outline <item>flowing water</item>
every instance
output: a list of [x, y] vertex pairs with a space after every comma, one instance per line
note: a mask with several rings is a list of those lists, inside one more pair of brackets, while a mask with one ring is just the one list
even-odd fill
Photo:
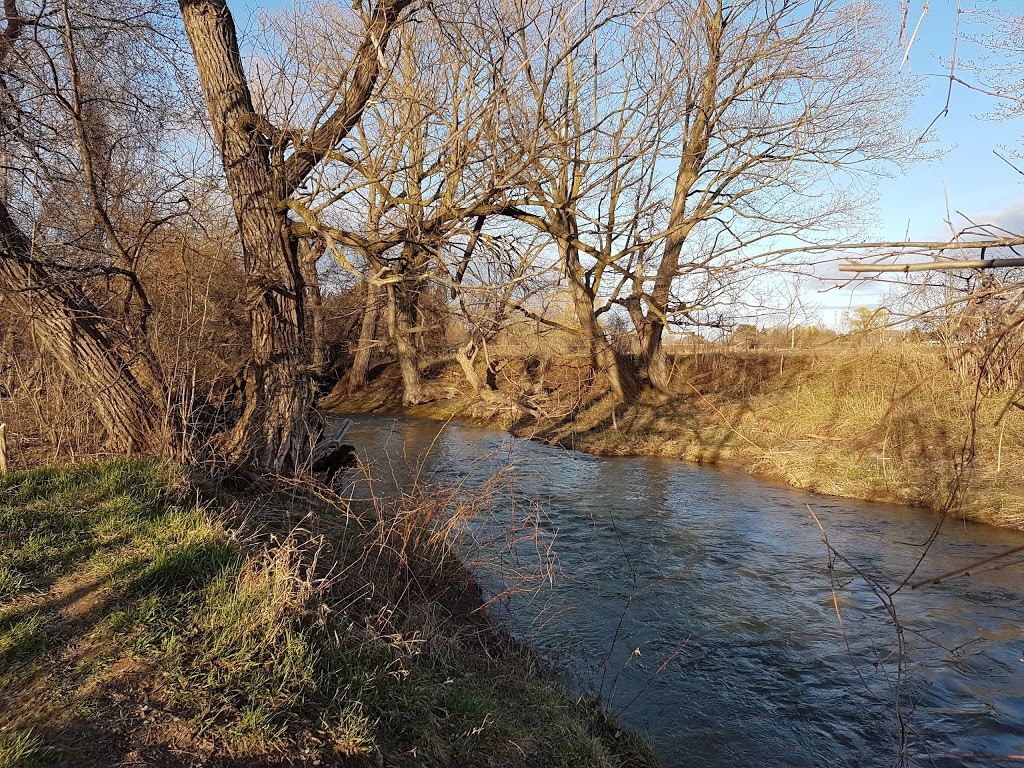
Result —
[[[412, 471], [435, 481], [463, 483], [469, 494], [497, 470], [508, 468], [494, 495], [495, 520], [475, 529], [477, 539], [489, 539], [502, 515], [516, 515], [518, 530], [531, 499], [541, 508], [558, 557], [553, 581], [516, 584], [524, 564], [538, 563], [546, 540], [526, 535], [501, 563], [496, 552], [472, 553], [484, 588], [494, 594], [511, 585], [510, 594], [493, 610], [515, 634], [534, 643], [575, 688], [598, 693], [623, 724], [646, 735], [667, 766], [884, 766], [900, 764], [901, 752], [912, 766], [1024, 766], [1024, 556], [1018, 554], [933, 586], [900, 589], [893, 600], [900, 631], [865, 576], [891, 591], [913, 569], [934, 526], [934, 515], [906, 508], [818, 496], [734, 474], [656, 458], [600, 458], [520, 440], [493, 430], [416, 420], [359, 416], [349, 436], [382, 476], [407, 483]], [[1024, 534], [950, 521], [931, 545], [914, 581], [940, 575], [1024, 543]], [[850, 561], [831, 561], [811, 507], [835, 548]]]

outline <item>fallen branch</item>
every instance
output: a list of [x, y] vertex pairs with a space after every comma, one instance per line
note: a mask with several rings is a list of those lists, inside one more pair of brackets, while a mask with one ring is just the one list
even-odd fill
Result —
[[933, 271], [963, 269], [986, 269], [1024, 266], [1024, 258], [1008, 258], [1004, 259], [987, 259], [932, 262], [921, 262], [906, 264], [842, 264], [837, 268], [842, 272], [894, 272], [905, 273], [923, 271]]

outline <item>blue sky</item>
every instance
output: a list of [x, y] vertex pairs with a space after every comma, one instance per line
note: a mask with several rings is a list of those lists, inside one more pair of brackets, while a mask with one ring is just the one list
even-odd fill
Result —
[[[909, 229], [911, 239], [927, 239], [950, 232], [945, 224], [947, 191], [951, 211], [959, 210], [971, 216], [1003, 212], [1024, 200], [1024, 178], [996, 156], [992, 150], [1019, 147], [1024, 127], [1019, 121], [1001, 122], [983, 117], [994, 106], [992, 98], [954, 83], [949, 114], [937, 120], [933, 130], [944, 153], [938, 160], [917, 165], [904, 175], [880, 184], [881, 234], [887, 239], [901, 239]], [[948, 59], [953, 49], [957, 6], [956, 0], [931, 0], [930, 8], [922, 23], [918, 39], [910, 53], [914, 76], [925, 76], [925, 90], [914, 111], [914, 120], [923, 127], [943, 111], [948, 87]], [[961, 38], [957, 57], [962, 59], [977, 54], [980, 47]], [[995, 5], [1011, 12], [1024, 13], [1024, 1], [1005, 0]], [[920, 14], [921, 0], [913, 2], [911, 24]], [[961, 28], [964, 33], [971, 18], [966, 13]], [[970, 0], [963, 0], [964, 9], [979, 4]], [[961, 71], [959, 75], [969, 80], [973, 79], [969, 73]], [[965, 223], [954, 214], [954, 224]]]
[[[878, 184], [877, 221], [875, 232], [878, 240], [948, 240], [952, 233], [945, 221], [948, 209], [955, 228], [968, 225], [956, 212], [960, 211], [978, 223], [995, 223], [1024, 233], [1024, 178], [993, 153], [995, 149], [1005, 157], [1022, 149], [1023, 120], [999, 122], [984, 116], [993, 108], [993, 98], [954, 83], [948, 114], [937, 120], [932, 131], [932, 147], [941, 151], [941, 156], [931, 162], [922, 162]], [[922, 78], [922, 92], [913, 111], [913, 121], [921, 132], [943, 111], [947, 97], [950, 56], [954, 48], [958, 0], [931, 0], [910, 53], [911, 74], [903, 70], [911, 88], [916, 78]], [[858, 306], [877, 307], [889, 284], [859, 279], [825, 292], [812, 292], [806, 299], [820, 306], [820, 319], [829, 325], [840, 326], [842, 313]], [[971, 59], [982, 50], [967, 38], [982, 31], [973, 14], [965, 13], [961, 20], [961, 37], [957, 50], [958, 60]], [[961, 0], [961, 7], [968, 12], [976, 8], [997, 8], [1012, 14], [1024, 14], [1024, 0]], [[924, 0], [912, 0], [908, 27], [912, 29], [921, 16]], [[975, 78], [961, 69], [957, 74], [969, 81]]]

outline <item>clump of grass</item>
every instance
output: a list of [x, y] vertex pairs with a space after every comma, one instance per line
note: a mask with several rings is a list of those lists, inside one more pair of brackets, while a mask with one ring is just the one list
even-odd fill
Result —
[[0, 625], [0, 659], [9, 662], [35, 655], [48, 646], [47, 617], [41, 612], [33, 612], [26, 616], [4, 619]]
[[44, 760], [46, 753], [40, 738], [29, 730], [6, 729], [0, 729], [0, 768], [31, 768], [44, 765]]
[[6, 564], [0, 564], [0, 599], [5, 599], [16, 594], [24, 589], [28, 586], [28, 580], [23, 573], [12, 567]]
[[485, 503], [423, 482], [398, 499], [380, 499], [358, 511], [335, 499], [329, 504], [302, 487], [259, 486], [228, 502], [223, 491], [179, 467], [126, 460], [12, 473], [0, 481], [0, 550], [15, 597], [0, 608], [0, 653], [8, 667], [0, 678], [0, 721], [12, 723], [9, 751], [15, 764], [44, 749], [48, 765], [115, 764], [132, 752], [204, 754], [206, 759], [250, 762], [366, 760], [394, 765], [500, 765], [605, 766], [650, 764], [648, 751], [609, 737], [587, 709], [544, 682], [535, 661], [475, 612], [480, 596], [456, 555], [459, 538]]

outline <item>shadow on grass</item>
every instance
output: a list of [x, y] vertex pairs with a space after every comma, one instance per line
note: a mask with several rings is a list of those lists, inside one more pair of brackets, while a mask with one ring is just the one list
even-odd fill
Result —
[[[124, 629], [141, 621], [141, 605], [178, 601], [182, 596], [202, 591], [226, 569], [241, 563], [238, 546], [218, 536], [201, 513], [183, 511], [174, 468], [139, 460], [120, 460], [75, 467], [51, 467], [8, 474], [0, 484], [0, 552], [13, 585], [0, 608], [0, 766], [104, 766], [120, 764], [130, 758], [128, 728], [123, 724], [133, 704], [121, 696], [119, 706], [103, 693], [115, 678], [108, 670], [133, 658], [138, 633]], [[181, 764], [157, 761], [146, 764]]]
[[237, 546], [226, 540], [208, 539], [199, 541], [186, 542], [161, 553], [149, 564], [136, 561], [127, 569], [119, 574], [123, 578], [132, 572], [138, 573], [131, 581], [127, 591], [129, 595], [144, 596], [149, 594], [168, 597], [188, 591], [203, 590], [227, 569], [236, 570], [241, 566], [242, 558]]

